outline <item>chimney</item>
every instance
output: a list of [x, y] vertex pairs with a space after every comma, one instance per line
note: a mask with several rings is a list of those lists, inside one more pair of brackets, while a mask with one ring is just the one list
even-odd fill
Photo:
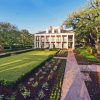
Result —
[[63, 30], [63, 26], [60, 27], [60, 32], [64, 31]]
[[51, 25], [49, 29], [50, 33], [52, 33], [52, 27]]

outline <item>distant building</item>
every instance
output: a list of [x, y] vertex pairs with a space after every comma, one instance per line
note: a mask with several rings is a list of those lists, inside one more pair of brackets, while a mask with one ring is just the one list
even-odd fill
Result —
[[34, 48], [68, 48], [66, 49], [70, 48], [74, 49], [75, 45], [74, 32], [70, 30], [71, 31], [69, 31], [65, 29], [64, 28], [63, 26], [59, 27], [54, 27], [50, 26], [48, 30], [47, 28], [46, 31], [40, 32], [35, 34], [34, 37], [35, 35], [34, 40]]

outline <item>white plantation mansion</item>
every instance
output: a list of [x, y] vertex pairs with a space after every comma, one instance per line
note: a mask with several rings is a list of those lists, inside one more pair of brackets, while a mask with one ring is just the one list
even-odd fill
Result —
[[63, 26], [59, 27], [54, 27], [50, 26], [49, 29], [48, 29], [45, 31], [37, 33], [34, 35], [34, 48], [66, 48], [66, 49], [70, 48], [74, 49], [75, 46], [74, 33], [73, 31], [69, 31], [65, 29], [64, 28]]

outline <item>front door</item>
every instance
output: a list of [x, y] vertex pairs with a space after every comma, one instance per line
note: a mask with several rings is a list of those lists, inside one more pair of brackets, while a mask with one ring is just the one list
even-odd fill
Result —
[[68, 44], [68, 48], [72, 48], [72, 42], [69, 42]]

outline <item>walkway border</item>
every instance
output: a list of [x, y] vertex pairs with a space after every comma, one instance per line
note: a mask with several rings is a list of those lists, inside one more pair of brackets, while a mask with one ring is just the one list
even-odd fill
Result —
[[91, 100], [88, 92], [83, 79], [81, 74], [80, 71], [79, 65], [78, 65], [73, 52], [72, 50], [68, 50], [68, 55], [67, 59], [66, 68], [65, 70], [63, 83], [62, 87], [61, 98], [60, 100]]

